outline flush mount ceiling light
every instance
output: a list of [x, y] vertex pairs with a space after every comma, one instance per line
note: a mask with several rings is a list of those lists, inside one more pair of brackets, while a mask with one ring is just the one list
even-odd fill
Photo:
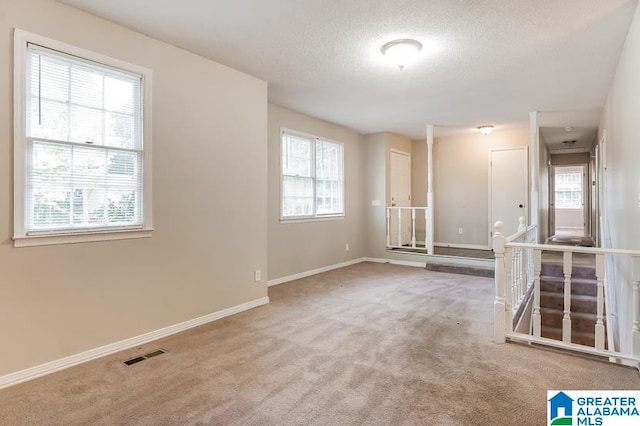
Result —
[[382, 53], [386, 57], [396, 66], [402, 71], [405, 67], [407, 65], [414, 61], [417, 55], [422, 49], [423, 45], [419, 41], [412, 39], [398, 39], [385, 43], [380, 49]]
[[570, 132], [574, 130], [575, 129], [571, 126], [567, 126], [563, 129], [567, 132]]
[[493, 126], [491, 125], [482, 125], [484, 126], [479, 126], [478, 129], [483, 135], [489, 135], [493, 130]]

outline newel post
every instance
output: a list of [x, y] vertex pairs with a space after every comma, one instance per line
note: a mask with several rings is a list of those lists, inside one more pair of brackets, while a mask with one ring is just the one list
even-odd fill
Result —
[[505, 245], [504, 226], [503, 222], [499, 221], [495, 223], [495, 230], [493, 238], [493, 246], [495, 257], [495, 289], [496, 293], [494, 303], [494, 340], [498, 343], [504, 343], [506, 340], [505, 336], [506, 322], [506, 300], [505, 296], [506, 290], [506, 284], [505, 251]]
[[518, 232], [525, 232], [527, 229], [526, 219], [524, 216], [520, 216], [519, 219]]

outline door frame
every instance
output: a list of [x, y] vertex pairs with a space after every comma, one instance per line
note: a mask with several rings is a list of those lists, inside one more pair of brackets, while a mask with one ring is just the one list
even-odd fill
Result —
[[591, 180], [590, 163], [575, 163], [573, 164], [565, 164], [551, 165], [550, 170], [549, 183], [550, 181], [549, 196], [549, 235], [551, 236], [555, 235], [555, 218], [556, 214], [555, 199], [555, 174], [557, 168], [570, 167], [582, 167], [583, 174], [582, 185], [583, 222], [583, 232], [585, 237], [591, 236], [591, 187], [592, 185]]
[[[522, 170], [525, 186], [525, 195], [524, 202], [530, 202], [530, 193], [529, 168], [530, 164], [529, 157], [529, 146], [523, 145], [524, 146], [496, 148], [490, 148], [488, 154], [488, 164], [489, 168], [488, 179], [488, 209], [489, 247], [493, 247], [493, 240], [492, 242], [494, 227], [494, 223], [492, 223], [492, 193], [493, 195], [492, 186], [492, 172], [493, 174], [492, 156], [493, 152], [502, 151], [514, 151], [519, 150], [524, 152], [524, 162], [526, 167]], [[524, 211], [525, 223], [529, 225], [529, 206], [524, 205]], [[505, 235], [507, 238], [509, 235]]]
[[387, 206], [391, 206], [392, 201], [391, 196], [392, 180], [393, 176], [391, 166], [392, 168], [392, 161], [391, 157], [393, 153], [397, 154], [407, 156], [409, 161], [409, 196], [410, 206], [412, 206], [413, 201], [411, 196], [412, 192], [412, 183], [411, 179], [412, 175], [411, 160], [412, 160], [411, 153], [392, 148], [389, 148], [389, 183], [388, 181], [389, 188], [389, 200], [387, 200]]
[[[394, 202], [392, 198], [392, 192], [394, 176], [392, 172], [392, 166], [393, 162], [392, 157], [394, 154], [398, 155], [405, 156], [408, 162], [408, 198], [409, 206], [400, 206], [396, 205], [396, 207], [412, 207], [413, 203], [412, 194], [412, 158], [411, 153], [396, 149], [390, 147], [389, 151], [388, 174], [388, 194], [387, 207], [393, 207]], [[405, 231], [405, 222], [403, 224], [403, 229], [399, 230], [400, 234], [398, 246], [402, 246], [405, 241], [405, 233], [409, 243], [411, 242], [411, 230], [410, 228]], [[407, 223], [411, 226], [410, 213]], [[400, 213], [404, 222], [404, 217], [405, 213]], [[391, 224], [396, 224], [395, 220], [391, 220]]]

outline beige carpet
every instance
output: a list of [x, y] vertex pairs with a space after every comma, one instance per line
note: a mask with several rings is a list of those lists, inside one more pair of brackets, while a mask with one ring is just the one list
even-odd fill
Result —
[[[185, 332], [141, 348], [120, 353], [36, 380], [0, 391], [0, 425], [187, 425], [470, 425], [545, 424], [547, 389], [639, 389], [639, 374], [633, 369], [515, 344], [497, 345], [491, 342], [493, 283], [490, 279], [431, 272], [418, 268], [365, 263], [270, 288], [271, 304]], [[128, 367], [121, 361], [160, 347], [170, 352]]]

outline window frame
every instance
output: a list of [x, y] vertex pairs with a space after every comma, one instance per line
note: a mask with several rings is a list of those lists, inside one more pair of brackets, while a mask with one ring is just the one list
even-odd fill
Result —
[[[152, 73], [150, 69], [133, 64], [98, 53], [16, 28], [14, 32], [14, 75], [13, 88], [14, 118], [13, 129], [14, 133], [13, 216], [14, 229], [13, 235], [14, 247], [24, 247], [114, 240], [150, 237], [153, 230], [152, 221], [152, 140], [151, 99]], [[29, 147], [26, 125], [27, 68], [26, 63], [29, 57], [27, 44], [35, 44], [86, 61], [131, 73], [141, 75], [141, 98], [142, 116], [141, 123], [142, 141], [142, 225], [68, 229], [55, 229], [27, 234], [26, 227], [27, 180]]]
[[[280, 223], [294, 223], [339, 220], [344, 219], [346, 214], [345, 195], [345, 150], [344, 143], [339, 141], [334, 140], [283, 127], [281, 126], [279, 136], [279, 156], [280, 194], [279, 199]], [[284, 216], [284, 188], [283, 157], [282, 147], [283, 145], [283, 137], [287, 134], [313, 140], [312, 149], [311, 171], [313, 184], [313, 215]], [[316, 168], [317, 159], [316, 146], [318, 141], [323, 141], [335, 144], [341, 146], [341, 185], [340, 198], [342, 209], [342, 213], [337, 213], [317, 214], [317, 172]]]
[[[583, 208], [584, 202], [583, 198], [584, 186], [583, 178], [584, 178], [582, 171], [573, 171], [569, 172], [564, 172], [555, 174], [554, 179], [554, 207], [558, 210], [579, 210]], [[578, 176], [578, 183], [568, 182], [557, 182], [560, 180], [565, 180], [565, 177]], [[575, 197], [572, 196], [578, 194], [576, 205], [566, 206], [568, 201], [573, 202]], [[564, 198], [563, 199], [561, 204], [558, 197], [559, 193], [566, 194], [570, 199]], [[572, 185], [578, 185], [578, 189], [576, 190], [572, 188]], [[562, 175], [563, 179], [559, 179]], [[557, 189], [561, 186], [560, 190]]]

